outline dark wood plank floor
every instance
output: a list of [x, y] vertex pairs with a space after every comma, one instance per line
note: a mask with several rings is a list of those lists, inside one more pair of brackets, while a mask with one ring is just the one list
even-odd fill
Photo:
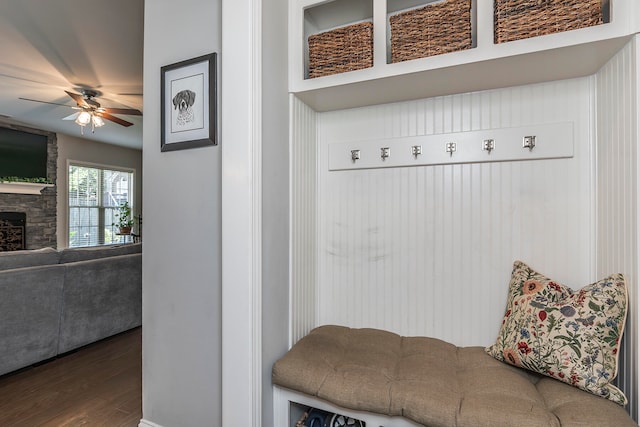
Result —
[[141, 419], [141, 327], [104, 340], [45, 363], [0, 377], [0, 427], [45, 427], [73, 426], [136, 427]]

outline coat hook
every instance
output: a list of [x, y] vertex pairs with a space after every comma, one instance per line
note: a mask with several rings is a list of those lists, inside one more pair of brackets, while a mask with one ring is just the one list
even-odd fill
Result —
[[411, 147], [411, 153], [417, 160], [418, 155], [421, 155], [422, 153], [422, 146], [420, 145], [415, 145]]
[[446, 153], [447, 151], [450, 155], [451, 158], [454, 152], [455, 152], [457, 148], [457, 144], [454, 142], [447, 142], [446, 145]]
[[360, 159], [360, 150], [358, 149], [354, 150], [351, 150], [351, 159], [354, 163], [355, 162]]
[[491, 150], [492, 152], [495, 148], [495, 141], [492, 139], [487, 139], [483, 141], [483, 145], [482, 148], [483, 150], [488, 152], [488, 154], [491, 154]]
[[532, 151], [536, 144], [536, 136], [524, 136], [523, 139], [523, 148], [529, 148], [529, 151]]

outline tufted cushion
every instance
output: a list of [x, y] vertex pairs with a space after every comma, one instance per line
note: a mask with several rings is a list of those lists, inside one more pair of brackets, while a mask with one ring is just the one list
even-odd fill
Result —
[[610, 383], [617, 374], [618, 354], [627, 311], [627, 295], [624, 277], [620, 274], [610, 276], [576, 291], [555, 282], [520, 261], [516, 261], [513, 267], [505, 314], [497, 340], [493, 345], [487, 348], [487, 352], [495, 358], [554, 378], [621, 404], [626, 404], [626, 398], [622, 392]]
[[313, 330], [292, 347], [290, 351], [274, 364], [272, 374], [273, 384], [311, 395], [349, 409], [368, 411], [391, 416], [403, 416], [420, 424], [436, 427], [489, 426], [570, 426], [587, 425], [610, 426], [637, 426], [621, 406], [552, 379], [538, 375], [498, 361], [486, 354], [482, 347], [458, 347], [437, 339], [425, 337], [402, 337], [390, 332], [372, 329], [354, 329], [338, 326], [323, 326]]

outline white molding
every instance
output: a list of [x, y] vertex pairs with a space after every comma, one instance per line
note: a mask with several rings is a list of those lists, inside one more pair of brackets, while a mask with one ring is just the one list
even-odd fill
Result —
[[38, 183], [22, 182], [8, 182], [0, 182], [0, 193], [25, 194], [41, 194], [41, 191], [46, 188], [56, 186], [53, 184]]
[[164, 427], [159, 424], [154, 423], [150, 421], [143, 419], [141, 419], [138, 425], [138, 427]]
[[261, 269], [262, 223], [261, 129], [262, 105], [261, 40], [262, 0], [222, 0], [222, 52], [235, 52], [221, 60], [222, 72], [222, 124], [221, 150], [222, 154], [222, 372], [222, 425], [238, 425], [259, 427], [262, 423], [262, 330]]
[[253, 376], [252, 380], [253, 394], [252, 426], [257, 427], [262, 426], [262, 289], [262, 113], [262, 0], [252, 0], [251, 28], [252, 32], [252, 68], [252, 101], [250, 107], [252, 111], [252, 170], [252, 239], [253, 243], [252, 254], [253, 273], [252, 288], [252, 344]]
[[[633, 41], [632, 46], [635, 58], [635, 70], [636, 92], [635, 105], [636, 111], [635, 124], [636, 144], [640, 142], [640, 34], [636, 34]], [[637, 359], [640, 355], [640, 340], [638, 340], [634, 349], [636, 360], [636, 376], [633, 380], [635, 384], [637, 394], [635, 403], [636, 407], [636, 415], [640, 406], [640, 392], [637, 388], [640, 383], [640, 371], [639, 364]], [[630, 303], [636, 305], [634, 322], [636, 327], [635, 333], [637, 334], [640, 327], [640, 309], [637, 308], [640, 302], [640, 293], [636, 282], [635, 291], [635, 300]], [[636, 228], [636, 245], [640, 244], [640, 227], [637, 226], [640, 224], [640, 211], [639, 200], [636, 200], [636, 212], [638, 216], [635, 220]], [[634, 260], [637, 274], [640, 266], [640, 247], [636, 247], [636, 259]], [[636, 192], [640, 187], [640, 173], [636, 170]], [[640, 31], [640, 17], [635, 13], [637, 29]], [[636, 164], [640, 166], [640, 149], [636, 154]], [[636, 10], [640, 13], [640, 4], [636, 3]]]

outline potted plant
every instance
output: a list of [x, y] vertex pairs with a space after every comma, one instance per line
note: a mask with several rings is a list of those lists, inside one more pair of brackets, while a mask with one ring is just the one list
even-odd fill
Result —
[[112, 223], [112, 226], [116, 226], [119, 227], [119, 234], [123, 235], [127, 235], [131, 234], [131, 229], [134, 223], [134, 218], [131, 213], [131, 208], [128, 202], [126, 201], [120, 205], [118, 211], [114, 215], [116, 219], [116, 222]]

